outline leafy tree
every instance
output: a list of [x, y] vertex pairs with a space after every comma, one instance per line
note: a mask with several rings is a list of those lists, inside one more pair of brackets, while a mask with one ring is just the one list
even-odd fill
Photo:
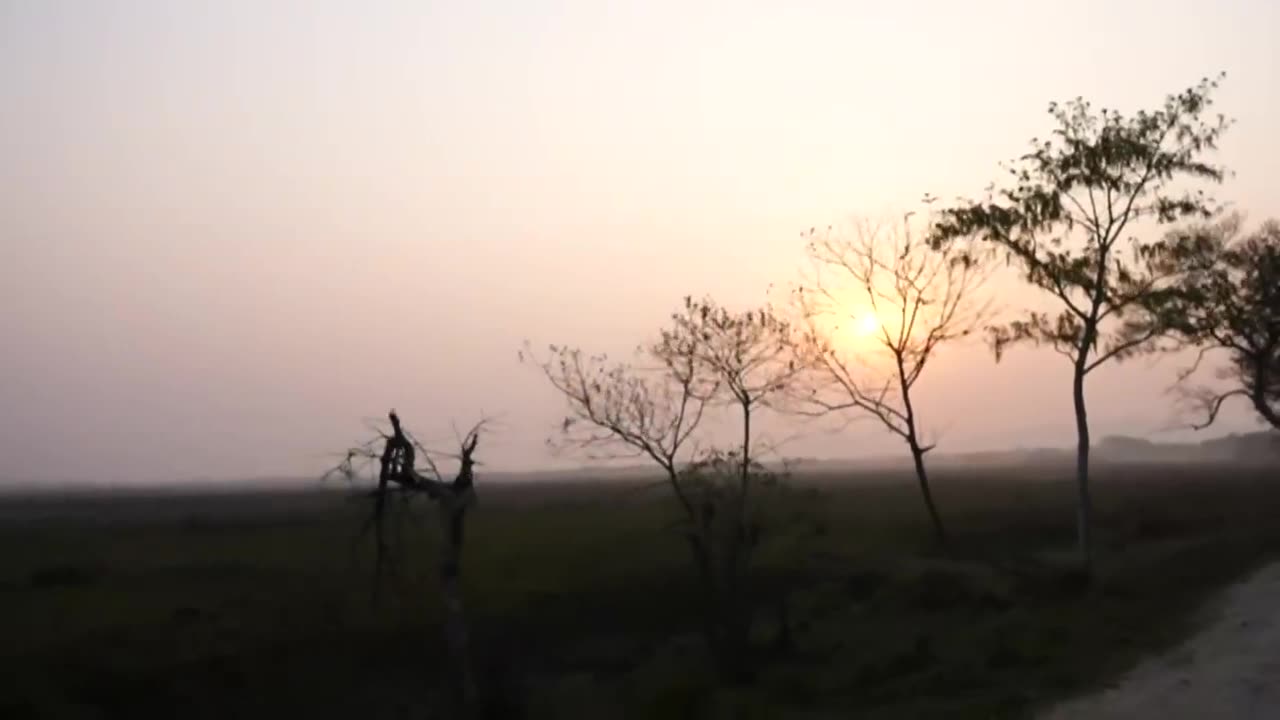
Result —
[[803, 388], [800, 412], [817, 415], [854, 411], [869, 415], [906, 443], [911, 454], [917, 479], [937, 542], [945, 542], [946, 534], [930, 488], [924, 455], [935, 447], [923, 438], [919, 411], [911, 392], [942, 345], [966, 338], [988, 318], [990, 305], [975, 296], [988, 274], [975, 257], [950, 245], [936, 252], [912, 239], [909, 212], [899, 227], [874, 227], [862, 221], [850, 233], [810, 230], [806, 235], [808, 256], [815, 269], [809, 283], [798, 288], [793, 295], [806, 329], [797, 346], [799, 360], [815, 370]]
[[1187, 394], [1206, 414], [1197, 429], [1212, 425], [1226, 400], [1236, 397], [1246, 398], [1260, 417], [1276, 429], [1280, 429], [1280, 221], [1270, 220], [1251, 233], [1242, 234], [1242, 217], [1233, 214], [1221, 222], [1193, 228], [1181, 235], [1176, 247], [1184, 261], [1202, 270], [1186, 275], [1184, 303], [1173, 313], [1186, 340], [1203, 348], [1195, 364], [1179, 380], [1186, 383], [1208, 352], [1226, 353], [1228, 362], [1217, 370], [1218, 379], [1227, 382], [1227, 389], [1202, 386], [1189, 389]]
[[1170, 329], [1168, 311], [1183, 269], [1161, 250], [1162, 241], [1144, 241], [1133, 234], [1141, 223], [1162, 224], [1214, 215], [1215, 207], [1202, 191], [1190, 192], [1182, 184], [1191, 181], [1221, 182], [1225, 171], [1204, 159], [1230, 123], [1221, 115], [1207, 117], [1220, 76], [1168, 97], [1160, 108], [1127, 116], [1107, 108], [1096, 113], [1082, 98], [1048, 107], [1058, 126], [1049, 141], [1032, 140], [1032, 149], [1008, 169], [1013, 184], [979, 202], [964, 201], [942, 212], [930, 239], [939, 248], [959, 239], [976, 238], [993, 244], [1021, 269], [1027, 283], [1042, 290], [1059, 306], [1055, 312], [1029, 311], [1024, 318], [990, 329], [997, 361], [1008, 346], [1021, 342], [1046, 345], [1068, 358], [1072, 367], [1072, 395], [1077, 431], [1078, 544], [1085, 570], [1092, 570], [1091, 507], [1089, 480], [1089, 428], [1085, 392], [1086, 376], [1102, 365], [1160, 349]]

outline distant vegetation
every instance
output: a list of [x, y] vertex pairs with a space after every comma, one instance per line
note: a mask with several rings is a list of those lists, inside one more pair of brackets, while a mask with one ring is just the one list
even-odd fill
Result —
[[[755, 623], [752, 683], [723, 683], [702, 630], [702, 592], [683, 537], [654, 531], [681, 513], [671, 495], [640, 492], [649, 481], [496, 484], [479, 476], [480, 499], [469, 519], [462, 584], [481, 704], [492, 718], [708, 718], [847, 717], [904, 720], [1022, 718], [1058, 698], [1102, 686], [1143, 654], [1177, 641], [1196, 622], [1195, 608], [1214, 590], [1280, 551], [1280, 492], [1273, 469], [1214, 464], [1101, 464], [1095, 469], [1098, 556], [1094, 583], [1085, 588], [1066, 563], [1074, 498], [1071, 462], [1007, 464], [1002, 467], [937, 463], [931, 476], [951, 534], [946, 553], [938, 551], [922, 509], [909, 457], [899, 469], [797, 470], [771, 509], [773, 517], [808, 518], [810, 534], [799, 542], [765, 542], [753, 562], [753, 597], [766, 612]], [[0, 523], [0, 713], [7, 720], [38, 718], [447, 717], [452, 670], [442, 632], [447, 615], [437, 570], [444, 543], [433, 507], [410, 505], [398, 524], [401, 553], [376, 605], [370, 593], [374, 538], [355, 536], [369, 505], [336, 493], [53, 497], [0, 501], [0, 515], [41, 516], [39, 523]], [[790, 633], [784, 646], [777, 600], [785, 592]]]

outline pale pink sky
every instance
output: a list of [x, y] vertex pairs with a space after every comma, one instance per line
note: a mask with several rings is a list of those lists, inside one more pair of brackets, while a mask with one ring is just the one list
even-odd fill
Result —
[[[1219, 155], [1238, 175], [1218, 193], [1259, 219], [1280, 213], [1278, 3], [1263, 0], [819, 2], [472, 2], [8, 0], [0, 9], [0, 478], [158, 479], [313, 472], [362, 431], [360, 420], [395, 406], [425, 436], [447, 438], [450, 419], [465, 423], [482, 411], [505, 416], [502, 432], [485, 446], [491, 466], [511, 469], [552, 464], [542, 444], [562, 407], [515, 354], [523, 339], [623, 350], [653, 331], [684, 294], [709, 292], [731, 306], [761, 301], [768, 283], [790, 281], [803, 260], [798, 231], [855, 213], [880, 213], [934, 195], [976, 194], [1031, 137], [1049, 130], [1046, 102], [1082, 94], [1099, 104], [1137, 110], [1220, 69], [1229, 72], [1218, 107], [1238, 119]], [[952, 353], [926, 377], [924, 408], [948, 450], [1071, 442], [1068, 368], [1053, 353], [1020, 349], [997, 371], [981, 347]], [[1147, 433], [1169, 423], [1170, 403], [1161, 394], [1175, 363], [1114, 368], [1090, 378], [1095, 433]], [[868, 427], [841, 440], [822, 435], [788, 450], [850, 456], [895, 447]], [[1240, 411], [1225, 428], [1252, 428]]]

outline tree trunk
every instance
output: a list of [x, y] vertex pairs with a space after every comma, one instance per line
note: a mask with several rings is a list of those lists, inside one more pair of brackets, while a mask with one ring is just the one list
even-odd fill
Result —
[[920, 446], [915, 415], [910, 393], [912, 386], [907, 373], [902, 352], [895, 352], [899, 386], [906, 418], [906, 439], [913, 458], [914, 467], [924, 502], [930, 517], [936, 542], [940, 546], [946, 543], [945, 530], [933, 499], [924, 462], [925, 449]]
[[916, 474], [924, 502], [929, 515], [934, 533], [935, 541], [940, 545], [945, 545], [947, 540], [945, 529], [933, 499], [924, 460], [925, 452], [914, 437], [908, 438]]
[[1270, 376], [1267, 359], [1263, 357], [1256, 360], [1257, 365], [1250, 394], [1250, 399], [1256, 410], [1273, 428], [1280, 430], [1280, 414], [1271, 404], [1270, 400], [1267, 396], [1267, 392], [1272, 383]]
[[1276, 430], [1280, 430], [1280, 413], [1273, 409], [1265, 399], [1257, 399], [1254, 403], [1255, 408], [1260, 415]]
[[[1092, 507], [1089, 484], [1090, 436], [1084, 392], [1085, 370], [1082, 362], [1077, 362], [1073, 380], [1073, 398], [1077, 432], [1076, 476], [1078, 497], [1077, 516], [1078, 547], [1083, 570], [1087, 576], [1091, 576], [1093, 568], [1092, 525]], [[1082, 358], [1087, 357], [1082, 353]]]
[[463, 524], [468, 497], [466, 492], [461, 498], [447, 490], [445, 495], [438, 500], [441, 514], [443, 536], [440, 576], [445, 613], [444, 624], [445, 637], [453, 662], [457, 687], [461, 702], [467, 713], [476, 711], [478, 694], [475, 679], [471, 669], [468, 635], [462, 601], [462, 594], [460, 586], [460, 564], [463, 539]]
[[742, 679], [747, 668], [745, 655], [750, 632], [751, 616], [751, 599], [746, 567], [753, 549], [751, 545], [751, 515], [749, 502], [751, 477], [751, 404], [743, 403], [743, 425], [741, 481], [737, 520], [729, 538], [729, 551], [725, 571], [725, 587], [723, 607], [728, 633], [728, 659], [732, 676], [736, 679]]

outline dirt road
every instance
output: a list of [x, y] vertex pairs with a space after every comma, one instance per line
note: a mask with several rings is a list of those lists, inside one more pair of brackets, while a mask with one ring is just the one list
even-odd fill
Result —
[[1146, 660], [1109, 690], [1065, 703], [1044, 713], [1041, 720], [1106, 720], [1123, 718], [1131, 720], [1162, 720], [1205, 719], [1224, 720], [1280, 718], [1280, 563], [1268, 566], [1227, 590], [1218, 601], [1210, 624], [1172, 652]]

